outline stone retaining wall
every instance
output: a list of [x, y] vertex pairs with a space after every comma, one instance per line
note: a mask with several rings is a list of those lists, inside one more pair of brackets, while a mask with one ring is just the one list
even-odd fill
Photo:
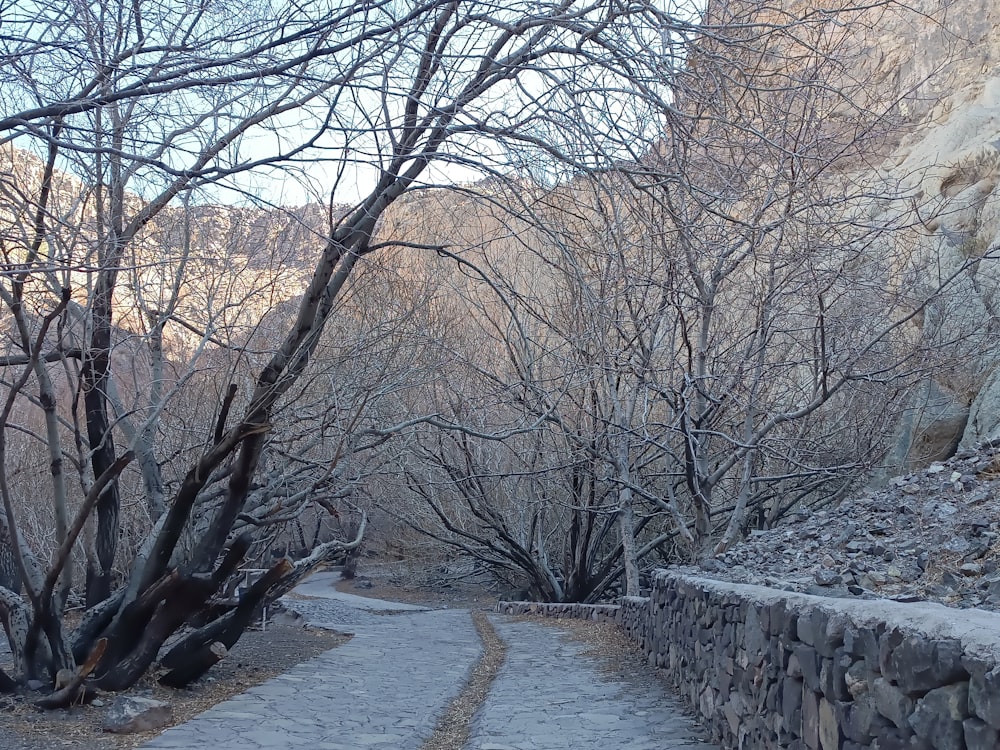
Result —
[[758, 749], [857, 750], [861, 748], [959, 750], [997, 750], [1000, 746], [1000, 616], [982, 611], [949, 609], [936, 604], [824, 598], [682, 576], [658, 572], [646, 614], [653, 627], [641, 643], [650, 662], [660, 666], [725, 747]]
[[564, 603], [514, 602], [499, 601], [496, 606], [496, 611], [501, 614], [512, 615], [534, 615], [564, 619], [576, 619], [587, 620], [604, 623], [608, 622], [619, 623], [619, 612], [621, 608], [617, 605], [595, 605]]
[[1000, 615], [976, 610], [958, 610], [935, 604], [825, 598], [660, 572], [656, 575], [650, 598], [626, 598], [620, 607], [576, 605], [505, 604], [517, 612], [618, 622], [643, 649], [650, 664], [658, 665], [711, 731], [714, 741], [737, 750], [862, 750], [1000, 750]]
[[645, 597], [622, 597], [618, 621], [630, 639], [644, 648], [646, 644], [652, 642], [654, 628], [652, 619], [650, 615], [650, 599]]

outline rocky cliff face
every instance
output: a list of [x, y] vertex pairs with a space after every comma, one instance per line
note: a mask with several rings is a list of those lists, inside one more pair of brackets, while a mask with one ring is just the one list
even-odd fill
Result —
[[876, 174], [884, 188], [911, 196], [914, 232], [910, 256], [921, 259], [922, 276], [912, 282], [930, 290], [943, 279], [957, 274], [952, 289], [932, 304], [918, 320], [921, 337], [943, 344], [943, 360], [912, 397], [912, 411], [901, 423], [897, 448], [890, 462], [901, 468], [947, 457], [957, 446], [968, 447], [980, 441], [1000, 437], [1000, 247], [1000, 9], [988, 0], [963, 0], [945, 3], [925, 0], [909, 5], [912, 10], [884, 11], [873, 24], [877, 31], [867, 44], [868, 74], [889, 81], [899, 100], [894, 106], [900, 128]]
[[[773, 4], [753, 0], [722, 0], [710, 5], [706, 19], [723, 34], [760, 34], [768, 53], [741, 60], [749, 76], [809, 83], [812, 69], [836, 95], [816, 99], [824, 117], [820, 136], [847, 146], [837, 157], [838, 173], [831, 180], [831, 193], [847, 184], [859, 201], [844, 211], [861, 227], [893, 228], [864, 249], [872, 261], [886, 268], [885, 278], [870, 277], [870, 282], [894, 284], [903, 306], [885, 311], [886, 322], [915, 313], [905, 329], [916, 353], [909, 407], [900, 424], [888, 472], [919, 467], [952, 455], [957, 447], [1000, 436], [1000, 153], [1000, 10], [992, 0], [923, 0], [858, 5], [847, 0], [781, 0]], [[722, 57], [741, 47], [732, 42], [721, 50]], [[813, 67], [795, 68], [807, 57]]]

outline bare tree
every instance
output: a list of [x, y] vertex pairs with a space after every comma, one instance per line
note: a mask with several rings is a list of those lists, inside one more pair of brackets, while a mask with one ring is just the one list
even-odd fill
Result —
[[[410, 490], [433, 512], [418, 519], [426, 532], [493, 568], [518, 570], [538, 598], [595, 598], [621, 577], [627, 594], [639, 593], [641, 560], [688, 559], [722, 551], [754, 525], [768, 526], [790, 511], [835, 501], [863, 481], [887, 451], [906, 391], [929, 372], [932, 351], [958, 351], [924, 323], [924, 313], [945, 304], [973, 263], [951, 269], [925, 284], [927, 261], [907, 251], [919, 226], [912, 195], [868, 166], [894, 136], [901, 94], [862, 74], [870, 67], [854, 60], [890, 5], [788, 11], [746, 3], [714, 4], [698, 29], [664, 29], [665, 71], [657, 55], [635, 60], [631, 73], [648, 86], [609, 127], [633, 153], [610, 170], [581, 170], [592, 142], [573, 142], [569, 118], [549, 117], [535, 126], [560, 148], [546, 169], [528, 168], [543, 176], [570, 162], [574, 173], [555, 190], [527, 183], [504, 195], [479, 191], [481, 238], [451, 256], [496, 297], [493, 306], [473, 299], [469, 310], [493, 341], [494, 362], [467, 350], [457, 360], [494, 396], [483, 414], [451, 412], [443, 428], [462, 433], [463, 439], [423, 440], [423, 457], [407, 466]], [[570, 591], [560, 582], [580, 578], [579, 561], [558, 555], [570, 518], [599, 513], [602, 549], [586, 558], [588, 586]], [[547, 488], [559, 466], [582, 468], [599, 504], [563, 492], [557, 501]], [[577, 98], [559, 110], [585, 121], [590, 102]], [[686, 49], [686, 65], [671, 64], [671, 42]], [[643, 125], [660, 122], [659, 138], [645, 139]], [[518, 257], [520, 273], [497, 259]], [[482, 441], [499, 441], [505, 448], [486, 449]]]
[[[424, 182], [430, 164], [440, 162], [499, 169], [509, 143], [546, 148], [532, 125], [553, 101], [537, 92], [538, 83], [595, 97], [592, 71], [601, 71], [610, 98], [628, 88], [628, 50], [621, 45], [634, 23], [649, 24], [649, 8], [573, 2], [507, 5], [419, 0], [330, 7], [319, 2], [235, 11], [227, 5], [172, 3], [149, 15], [141, 4], [41, 6], [3, 20], [4, 108], [0, 132], [9, 144], [38, 153], [44, 166], [26, 187], [13, 182], [3, 249], [4, 302], [15, 315], [17, 350], [7, 357], [3, 439], [17, 426], [10, 420], [21, 401], [51, 404], [45, 363], [58, 363], [80, 400], [45, 435], [54, 468], [74, 453], [79, 471], [80, 495], [54, 469], [51, 482], [57, 516], [67, 509], [56, 551], [46, 566], [21, 532], [8, 478], [6, 442], [0, 443], [0, 473], [6, 540], [25, 595], [0, 587], [0, 614], [10, 635], [20, 678], [38, 677], [81, 665], [70, 690], [45, 702], [55, 706], [75, 699], [85, 678], [108, 690], [132, 685], [155, 662], [166, 639], [210, 609], [209, 601], [245, 557], [268, 512], [295, 511], [285, 500], [340, 490], [339, 461], [396, 430], [371, 429], [341, 452], [276, 436], [301, 400], [329, 322], [351, 314], [339, 305], [354, 271], [376, 252], [400, 241], [377, 239], [387, 207]], [[192, 321], [184, 314], [210, 251], [191, 242], [197, 233], [182, 231], [180, 253], [163, 261], [156, 258], [155, 229], [173, 207], [185, 207], [180, 222], [195, 221], [199, 202], [224, 190], [246, 191], [247, 173], [295, 172], [305, 159], [328, 167], [319, 184], [328, 195], [358, 167], [369, 170], [373, 187], [345, 211], [330, 204], [304, 258], [311, 269], [275, 344], [256, 352], [246, 338], [218, 329], [240, 293], [229, 294], [223, 308]], [[296, 564], [282, 559], [242, 597], [238, 607], [190, 632], [162, 659], [170, 685], [198, 677], [241, 633], [258, 603], [279, 595], [315, 565], [360, 543], [359, 538], [321, 544]], [[187, 357], [230, 347], [239, 363], [187, 423], [175, 453], [160, 436], [165, 414], [176, 414], [186, 383], [205, 380], [186, 366], [171, 383], [168, 333], [184, 330], [198, 341]], [[64, 633], [56, 587], [93, 513], [95, 518], [84, 617], [71, 634]], [[119, 580], [115, 573], [126, 467], [135, 461], [152, 527]], [[141, 342], [145, 402], [131, 407], [115, 362], [119, 338]], [[289, 491], [276, 493], [267, 451], [285, 465], [274, 475]], [[588, 161], [603, 162], [619, 148], [611, 141]], [[361, 403], [342, 415], [367, 413]], [[156, 277], [163, 294], [150, 292]]]

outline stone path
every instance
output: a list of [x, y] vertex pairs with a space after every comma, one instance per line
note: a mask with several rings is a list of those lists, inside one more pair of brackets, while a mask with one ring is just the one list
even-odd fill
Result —
[[[467, 680], [482, 650], [467, 610], [428, 610], [335, 594], [330, 581], [314, 579], [296, 592], [311, 598], [286, 598], [285, 603], [303, 614], [312, 623], [356, 634], [349, 642], [214, 707], [189, 722], [170, 729], [141, 747], [162, 750], [358, 750], [366, 749], [418, 750]], [[509, 645], [508, 658], [473, 724], [469, 750], [712, 750], [694, 739], [696, 734], [674, 700], [655, 679], [629, 676], [627, 682], [607, 677], [597, 662], [581, 654], [582, 645], [563, 639], [559, 631], [541, 624], [510, 621], [497, 615], [493, 620], [499, 634]]]
[[321, 571], [313, 574], [305, 581], [299, 584], [295, 589], [295, 593], [299, 595], [333, 601], [349, 607], [339, 607], [338, 611], [342, 614], [346, 613], [348, 608], [370, 612], [406, 612], [427, 611], [428, 607], [399, 602], [376, 599], [339, 591], [334, 587], [341, 579], [340, 572], [335, 571]]
[[492, 620], [499, 635], [509, 644], [507, 659], [474, 723], [468, 750], [711, 750], [711, 746], [700, 741], [697, 730], [683, 713], [678, 702], [659, 681], [648, 676], [630, 675], [625, 682], [605, 673], [596, 659], [583, 655], [585, 645], [565, 639], [556, 628], [529, 622], [513, 622], [496, 615]]
[[387, 615], [372, 614], [333, 599], [300, 600], [288, 599], [285, 603], [298, 610], [311, 622], [356, 634], [350, 641], [283, 674], [211, 709], [186, 723], [170, 729], [141, 747], [177, 750], [282, 750], [300, 747], [304, 750], [357, 750], [365, 748], [390, 748], [394, 750], [416, 750], [431, 735], [438, 718], [462, 688], [481, 652], [479, 640], [467, 611], [426, 611]]

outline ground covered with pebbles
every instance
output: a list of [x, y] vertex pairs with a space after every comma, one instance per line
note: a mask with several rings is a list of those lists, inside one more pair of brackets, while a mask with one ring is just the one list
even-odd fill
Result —
[[928, 469], [892, 478], [884, 488], [872, 490], [831, 507], [795, 515], [773, 529], [753, 532], [749, 539], [727, 552], [687, 569], [691, 573], [735, 582], [757, 584], [813, 594], [838, 597], [888, 598], [903, 601], [934, 601], [956, 607], [1000, 611], [1000, 451], [994, 448], [961, 453], [949, 461], [933, 463]]

